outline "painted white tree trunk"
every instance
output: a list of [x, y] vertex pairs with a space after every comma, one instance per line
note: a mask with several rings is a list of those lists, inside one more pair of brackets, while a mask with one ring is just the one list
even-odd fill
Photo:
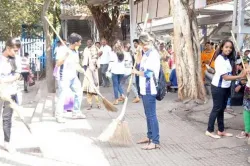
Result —
[[196, 16], [194, 10], [194, 6], [195, 0], [171, 0], [172, 4], [172, 8], [174, 27], [174, 50], [176, 62], [176, 66], [178, 83], [178, 95], [179, 99], [183, 100], [194, 99], [194, 100], [199, 99], [204, 100], [206, 99], [206, 95], [203, 80], [202, 82], [201, 65], [200, 45], [199, 43], [198, 28]]

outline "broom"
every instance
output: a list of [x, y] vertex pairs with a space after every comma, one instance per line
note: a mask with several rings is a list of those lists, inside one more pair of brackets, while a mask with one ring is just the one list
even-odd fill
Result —
[[[231, 30], [232, 39], [235, 46], [237, 52], [240, 52], [240, 50], [236, 41], [233, 31]], [[245, 71], [246, 69], [243, 59], [241, 54], [240, 56], [242, 62], [243, 68]], [[248, 83], [247, 83], [250, 87], [249, 83], [250, 85], [249, 79], [250, 81], [249, 75], [248, 73], [247, 77]]]
[[[128, 98], [130, 94], [131, 88], [132, 83], [134, 74], [131, 74], [130, 81], [129, 79], [129, 84], [127, 89], [127, 93], [123, 104], [122, 110], [119, 116], [115, 119], [114, 118], [111, 124], [109, 124], [109, 125], [106, 129], [98, 138], [100, 141], [105, 142], [109, 142], [117, 144], [127, 145], [131, 143], [132, 141], [132, 137], [129, 129], [128, 124], [125, 120], [124, 117], [128, 101]], [[133, 67], [134, 70], [136, 63], [136, 61], [135, 60]]]
[[[85, 70], [83, 70], [83, 73], [85, 77], [86, 77], [90, 84], [90, 86], [92, 86], [96, 92], [98, 96], [99, 95], [101, 97], [104, 105], [107, 110], [113, 112], [117, 112], [117, 108], [109, 101], [103, 96], [95, 85], [88, 76], [85, 72]], [[52, 25], [49, 21], [47, 17], [44, 17], [44, 18], [52, 29], [63, 45], [66, 46], [61, 38]]]
[[[6, 102], [9, 102], [10, 103], [10, 107], [16, 112], [18, 116], [21, 120], [21, 121], [32, 135], [33, 135], [31, 128], [24, 120], [24, 118], [20, 112], [19, 110], [22, 109], [11, 97], [11, 95], [7, 95], [9, 94], [5, 92], [7, 91], [3, 91], [6, 89], [5, 84], [0, 84], [0, 100], [2, 100]], [[40, 146], [39, 149], [42, 154], [43, 154]]]
[[[129, 129], [128, 124], [125, 120], [124, 122], [124, 117], [126, 110], [128, 99], [129, 93], [130, 95], [131, 86], [133, 78], [134, 73], [133, 75], [131, 75], [131, 76], [127, 90], [127, 94], [123, 105], [122, 110], [119, 116], [115, 119], [113, 119], [112, 123], [110, 123], [108, 127], [104, 130], [98, 138], [100, 141], [105, 142], [109, 142], [119, 144], [129, 145], [132, 141], [131, 134]], [[145, 18], [144, 25], [142, 32], [144, 32], [146, 28], [148, 18], [149, 14], [147, 13]], [[134, 70], [136, 63], [136, 61], [135, 60], [133, 67]]]

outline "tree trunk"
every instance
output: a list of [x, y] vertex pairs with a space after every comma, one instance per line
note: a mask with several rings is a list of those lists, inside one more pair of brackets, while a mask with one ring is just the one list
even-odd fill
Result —
[[107, 9], [107, 7], [101, 6], [94, 6], [88, 5], [89, 10], [90, 10], [93, 17], [95, 21], [99, 34], [100, 39], [103, 38], [107, 39], [111, 46], [116, 39], [121, 39], [121, 30], [119, 26], [118, 26], [119, 8], [116, 6], [113, 7], [112, 12], [111, 14], [112, 18], [110, 18], [109, 13]]
[[206, 99], [206, 95], [204, 85], [202, 78], [201, 67], [201, 63], [200, 46], [199, 41], [197, 20], [194, 9], [195, 10], [194, 6], [195, 0], [171, 0], [173, 9], [174, 36], [174, 50], [176, 61], [176, 67], [178, 83], [178, 95], [179, 99], [184, 100], [195, 99], [193, 100], [199, 99], [204, 101]]
[[42, 13], [43, 27], [44, 32], [46, 41], [46, 81], [49, 94], [50, 93], [55, 93], [55, 80], [53, 76], [53, 60], [52, 56], [51, 41], [51, 36], [49, 30], [49, 25], [45, 19], [44, 19], [47, 13], [51, 0], [45, 0], [44, 2], [43, 9]]

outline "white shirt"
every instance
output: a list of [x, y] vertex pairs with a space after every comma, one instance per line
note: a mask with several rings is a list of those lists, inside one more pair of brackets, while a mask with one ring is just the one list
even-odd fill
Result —
[[108, 66], [108, 71], [111, 71], [111, 73], [116, 74], [125, 74], [125, 60], [121, 61], [119, 61], [116, 53], [112, 51], [111, 53], [109, 67]]
[[156, 87], [153, 75], [155, 75], [156, 81], [157, 81], [159, 77], [160, 65], [159, 53], [155, 50], [148, 50], [148, 51], [144, 53], [140, 64], [140, 71], [142, 71], [144, 72], [144, 76], [139, 76], [139, 81], [140, 91], [141, 95], [145, 95], [148, 94], [152, 95], [156, 95], [157, 93]]
[[57, 60], [63, 58], [65, 58], [64, 57], [68, 51], [70, 51], [70, 53], [66, 59], [65, 59], [64, 63], [60, 66], [58, 70], [59, 74], [59, 80], [64, 81], [64, 80], [68, 81], [73, 79], [77, 77], [76, 63], [79, 62], [79, 56], [77, 51], [69, 50], [70, 49], [68, 47], [62, 46], [57, 50], [57, 54], [56, 58]]
[[22, 70], [20, 71], [25, 72], [29, 72], [29, 59], [26, 57], [22, 57], [21, 60], [21, 64]]
[[[2, 79], [6, 78], [11, 77], [16, 73], [20, 73], [21, 72], [17, 70], [19, 70], [17, 66], [16, 65], [17, 69], [14, 71], [13, 72], [12, 66], [10, 61], [13, 61], [13, 59], [11, 60], [8, 58], [2, 55], [0, 55], [0, 80], [2, 77]], [[4, 89], [8, 94], [12, 95], [17, 93], [17, 83], [16, 81], [12, 83], [6, 83], [6, 85]], [[15, 61], [14, 63], [19, 63]]]
[[100, 51], [102, 51], [102, 54], [99, 59], [99, 64], [109, 64], [111, 51], [112, 51], [110, 46], [106, 45], [105, 46], [101, 46]]
[[217, 86], [215, 87], [225, 88], [229, 88], [231, 85], [231, 81], [228, 81], [224, 80], [222, 76], [226, 74], [229, 75], [233, 74], [232, 73], [232, 67], [228, 58], [221, 55], [217, 55], [219, 56], [215, 59], [215, 73], [212, 81], [212, 85]]
[[125, 75], [130, 75], [132, 71], [133, 63], [132, 57], [130, 53], [131, 52], [124, 52], [124, 59], [125, 63], [124, 61], [125, 65]]

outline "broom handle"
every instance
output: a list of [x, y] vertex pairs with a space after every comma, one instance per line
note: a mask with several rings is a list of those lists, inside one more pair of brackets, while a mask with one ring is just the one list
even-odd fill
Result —
[[[236, 51], [240, 53], [240, 50], [236, 41], [233, 31], [231, 29], [231, 33], [234, 45], [235, 45]], [[242, 57], [240, 54], [240, 56], [244, 70], [246, 70], [246, 68]], [[247, 75], [247, 81], [249, 82], [250, 81], [250, 77], [248, 73]]]
[[[30, 127], [24, 120], [24, 118], [20, 112], [19, 113], [20, 106], [19, 106], [15, 103], [13, 99], [9, 98], [2, 98], [3, 101], [6, 101], [10, 103], [10, 107], [16, 112], [18, 116], [29, 131], [32, 135], [32, 132]], [[1, 95], [0, 98], [1, 100]], [[4, 105], [4, 102], [3, 103]]]
[[[90, 86], [92, 86], [98, 95], [102, 98], [104, 98], [104, 97], [100, 92], [95, 85], [88, 76], [85, 71], [84, 69], [83, 72], [83, 73], [85, 77], [86, 77], [90, 84]], [[44, 17], [47, 22], [54, 32], [64, 46], [66, 46], [66, 45], [63, 41], [59, 35], [56, 31], [52, 24], [51, 24], [46, 16]]]
[[[240, 53], [240, 50], [236, 41], [233, 31], [231, 29], [231, 33], [234, 45], [235, 45], [236, 51]], [[244, 69], [246, 69], [245, 64], [244, 64], [242, 56], [240, 54], [240, 56], [242, 63]]]
[[[132, 74], [131, 72], [131, 78], [130, 76], [129, 84], [127, 90], [127, 95], [128, 97], [131, 89], [131, 88], [133, 80], [133, 78], [135, 74]], [[136, 60], [135, 60], [132, 70], [134, 70], [136, 66]]]
[[[131, 87], [134, 74], [131, 74], [131, 76], [127, 90], [127, 94], [125, 98], [125, 100], [123, 105], [122, 110], [120, 114], [117, 118], [118, 121], [123, 121], [121, 120], [125, 118], [124, 117], [126, 110], [128, 99], [128, 95], [129, 97]], [[142, 32], [144, 32], [146, 28], [147, 24], [147, 20], [148, 20], [149, 15], [147, 12], [145, 19], [143, 28]], [[136, 63], [137, 59], [136, 57], [133, 67], [133, 69], [135, 68], [137, 61]]]

